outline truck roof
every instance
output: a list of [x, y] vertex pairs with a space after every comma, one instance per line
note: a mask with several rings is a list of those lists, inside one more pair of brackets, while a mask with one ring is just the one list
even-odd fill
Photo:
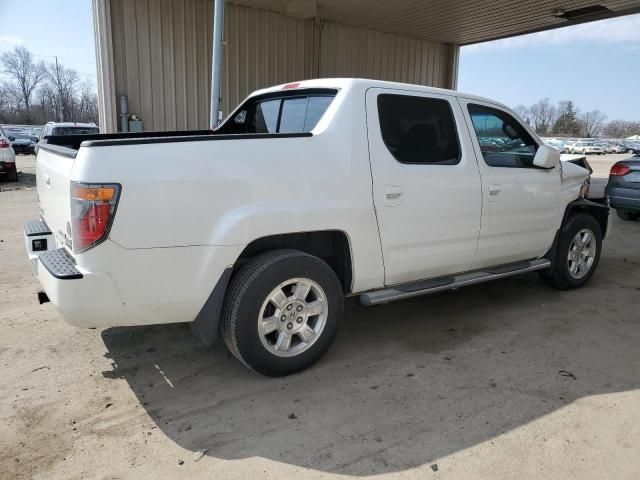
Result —
[[384, 88], [402, 90], [454, 96], [491, 103], [511, 110], [509, 107], [494, 100], [476, 95], [464, 93], [459, 91], [433, 87], [404, 83], [358, 78], [323, 78], [321, 79], [302, 80], [279, 85], [256, 91], [250, 95], [253, 96], [276, 92], [282, 90], [294, 90], [298, 88], [334, 88], [338, 89], [353, 88], [359, 88], [365, 90], [369, 88]]

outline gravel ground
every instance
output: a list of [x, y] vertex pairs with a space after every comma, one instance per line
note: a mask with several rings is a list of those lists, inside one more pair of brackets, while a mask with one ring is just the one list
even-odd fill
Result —
[[[20, 189], [0, 193], [0, 478], [71, 479], [338, 478], [375, 476], [386, 479], [640, 479], [640, 249], [640, 223], [622, 222], [614, 214], [598, 272], [590, 284], [580, 291], [560, 292], [545, 287], [534, 274], [433, 296], [367, 309], [350, 301], [336, 344], [319, 364], [305, 372], [283, 379], [269, 379], [253, 374], [228, 355], [222, 346], [209, 350], [194, 340], [186, 324], [84, 331], [65, 325], [50, 304], [38, 305], [34, 296], [39, 286], [24, 255], [22, 222], [37, 215], [32, 179], [33, 159], [18, 157], [23, 174]], [[600, 157], [593, 165], [605, 172], [613, 161]]]

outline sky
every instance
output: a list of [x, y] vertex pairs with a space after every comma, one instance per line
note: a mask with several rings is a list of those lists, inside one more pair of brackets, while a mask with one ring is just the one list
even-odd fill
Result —
[[571, 99], [582, 111], [599, 110], [605, 113], [609, 119], [640, 120], [640, 14], [557, 29], [518, 37], [461, 47], [458, 89], [465, 92], [486, 96], [512, 107], [523, 104], [528, 106], [547, 96], [554, 104], [561, 100]]
[[76, 70], [82, 80], [87, 78], [96, 83], [96, 69], [91, 0], [0, 0], [0, 17], [2, 18], [0, 30], [0, 53], [11, 50], [18, 45], [23, 45], [31, 51], [35, 59], [53, 63], [57, 54], [59, 62]]
[[[601, 110], [611, 119], [640, 120], [640, 14], [620, 18], [590, 23], [461, 48], [458, 90], [493, 98], [512, 107], [522, 104], [529, 106], [545, 96], [554, 103], [571, 98], [581, 110]], [[12, 49], [17, 45], [25, 45], [40, 60], [52, 62], [57, 54], [59, 62], [78, 71], [82, 79], [96, 80], [95, 55], [91, 0], [0, 0], [0, 15], [3, 19], [0, 31], [0, 53]]]

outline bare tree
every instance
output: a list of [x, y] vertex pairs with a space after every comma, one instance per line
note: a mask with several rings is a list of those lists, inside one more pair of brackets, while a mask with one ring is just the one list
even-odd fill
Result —
[[64, 121], [71, 118], [73, 111], [78, 82], [79, 80], [77, 72], [75, 70], [67, 68], [58, 63], [56, 58], [56, 62], [49, 65], [46, 70], [46, 74], [47, 78], [55, 92], [55, 108], [56, 116], [58, 121]]
[[557, 109], [550, 103], [549, 98], [543, 98], [533, 105], [528, 109], [531, 116], [531, 124], [537, 134], [546, 134], [554, 124], [557, 117]]
[[44, 78], [44, 74], [45, 70], [43, 62], [36, 63], [28, 49], [22, 46], [16, 46], [12, 52], [6, 52], [0, 57], [3, 67], [4, 72], [14, 79], [20, 91], [23, 104], [28, 118], [31, 105], [31, 98], [34, 91]]
[[638, 134], [640, 134], [640, 122], [627, 121], [623, 120], [612, 120], [606, 124], [603, 130], [603, 134], [608, 137], [613, 138], [623, 138]]
[[530, 115], [530, 109], [524, 105], [520, 104], [514, 108], [514, 110], [526, 123], [531, 124]]
[[594, 110], [580, 114], [578, 119], [581, 127], [582, 136], [590, 138], [598, 136], [602, 133], [604, 125], [607, 116], [598, 110]]

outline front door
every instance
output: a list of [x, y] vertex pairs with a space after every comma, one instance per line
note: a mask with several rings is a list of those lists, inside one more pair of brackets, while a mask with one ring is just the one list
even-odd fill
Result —
[[535, 136], [506, 110], [484, 102], [459, 99], [474, 139], [482, 179], [483, 199], [482, 222], [477, 258], [473, 265], [474, 269], [536, 258], [543, 255], [552, 244], [557, 228], [558, 218], [562, 217], [560, 198], [561, 178], [560, 166], [549, 170], [536, 167], [532, 163], [538, 147]]
[[373, 180], [373, 198], [379, 225], [385, 270], [385, 284], [391, 285], [466, 271], [470, 269], [475, 257], [480, 227], [481, 205], [481, 185], [477, 163], [460, 106], [452, 96], [393, 89], [371, 89], [367, 91], [366, 102], [369, 146]]

